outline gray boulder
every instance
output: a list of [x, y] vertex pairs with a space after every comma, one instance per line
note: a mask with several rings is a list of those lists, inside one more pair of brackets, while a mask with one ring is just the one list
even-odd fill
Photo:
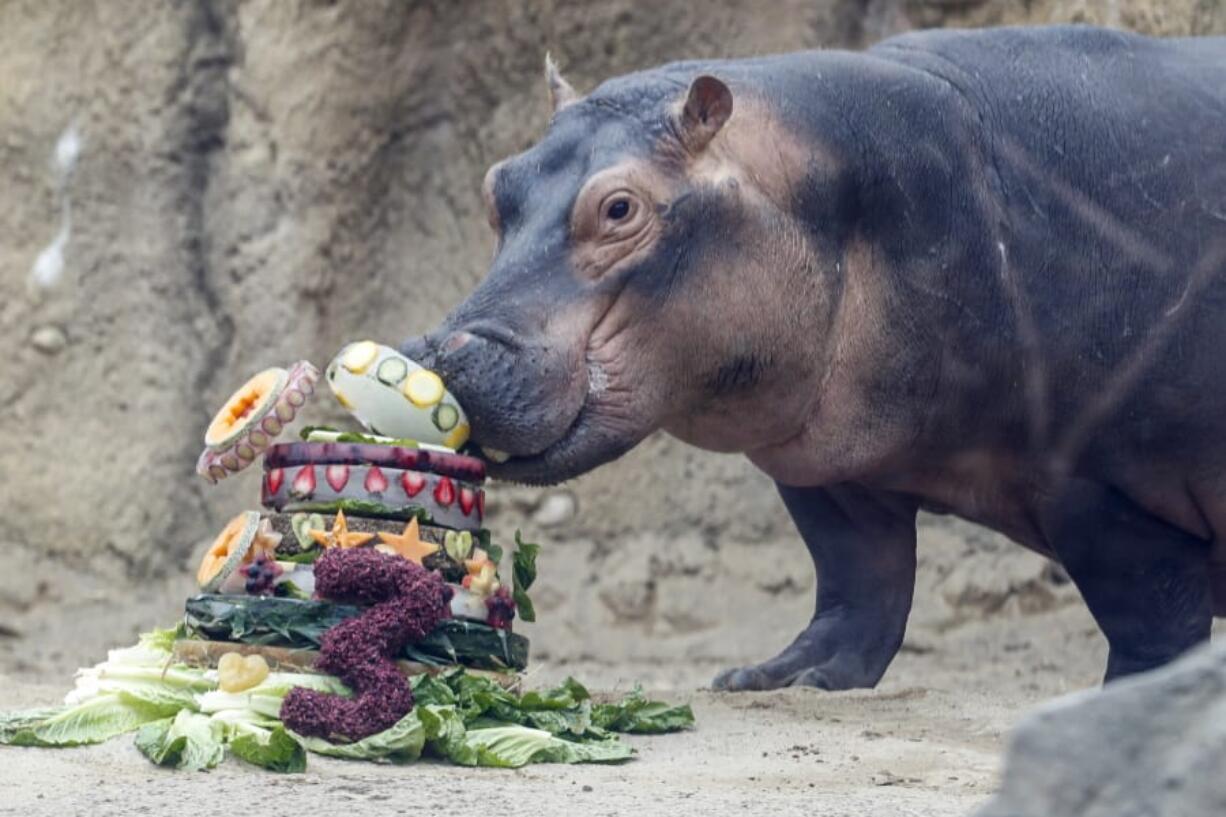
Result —
[[1025, 720], [1016, 730], [1007, 753], [1002, 790], [975, 817], [1207, 817], [1226, 814], [1226, 643], [1198, 650], [1166, 668], [1096, 690], [1074, 694], [1053, 702]]

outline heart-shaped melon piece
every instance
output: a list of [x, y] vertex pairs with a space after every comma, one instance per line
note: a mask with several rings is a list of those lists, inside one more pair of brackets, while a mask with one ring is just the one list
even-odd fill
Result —
[[239, 693], [254, 688], [264, 681], [270, 675], [270, 669], [263, 656], [256, 654], [244, 656], [237, 652], [229, 652], [222, 655], [218, 661], [219, 688], [226, 693]]

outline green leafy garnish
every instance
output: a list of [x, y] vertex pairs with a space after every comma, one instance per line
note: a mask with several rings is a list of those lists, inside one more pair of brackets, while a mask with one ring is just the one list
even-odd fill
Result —
[[253, 724], [244, 724], [237, 728], [227, 745], [233, 754], [245, 761], [272, 771], [283, 773], [296, 773], [304, 771], [306, 767], [306, 751], [302, 744], [283, 727], [279, 725], [271, 729], [266, 729]]
[[287, 580], [276, 584], [277, 596], [294, 600], [311, 601], [311, 595], [302, 590], [296, 583], [291, 580]]
[[352, 499], [337, 499], [339, 500], [293, 502], [286, 505], [284, 510], [290, 512], [305, 512], [335, 514], [339, 509], [352, 516], [364, 516], [407, 521], [416, 517], [421, 524], [432, 524], [432, 517], [424, 507], [415, 503], [402, 506], [394, 506], [370, 500]]
[[[65, 746], [94, 743], [125, 732], [136, 731], [136, 747], [154, 763], [184, 769], [210, 769], [221, 763], [227, 751], [245, 761], [275, 772], [303, 772], [307, 751], [341, 758], [409, 762], [426, 753], [460, 765], [514, 768], [530, 763], [618, 762], [630, 758], [632, 750], [615, 736], [615, 732], [659, 733], [689, 727], [694, 719], [688, 706], [675, 707], [646, 699], [638, 688], [620, 701], [594, 705], [587, 690], [572, 678], [551, 689], [514, 694], [486, 676], [471, 675], [459, 666], [411, 679], [416, 707], [390, 729], [353, 743], [339, 744], [292, 734], [279, 720], [282, 701], [292, 688], [305, 687], [344, 696], [352, 693], [334, 676], [274, 672], [258, 686], [240, 693], [220, 692], [205, 671], [172, 663], [170, 635], [177, 629], [150, 633], [136, 647], [111, 651], [106, 662], [81, 672], [65, 706], [0, 715], [0, 743], [29, 746]], [[281, 605], [302, 604], [278, 600]]]
[[139, 728], [148, 723], [173, 715], [176, 709], [144, 702], [136, 698], [113, 693], [98, 696], [78, 705], [0, 714], [0, 743], [21, 746], [63, 747], [98, 743]]
[[694, 718], [690, 705], [671, 706], [667, 704], [646, 699], [640, 687], [636, 688], [620, 701], [596, 705], [592, 711], [592, 722], [594, 726], [611, 731], [642, 734], [661, 734], [693, 726]]
[[277, 560], [296, 564], [313, 564], [324, 553], [324, 549], [316, 546], [310, 549], [287, 555], [277, 554]]
[[345, 759], [387, 760], [393, 762], [407, 762], [415, 760], [421, 755], [426, 739], [425, 731], [415, 709], [390, 728], [356, 742], [344, 744], [333, 743], [321, 738], [295, 736], [309, 752]]
[[539, 544], [523, 542], [521, 533], [518, 529], [515, 534], [516, 549], [513, 555], [512, 596], [521, 619], [527, 622], [535, 622], [534, 606], [527, 592], [535, 581], [537, 573], [536, 561], [540, 548]]
[[309, 425], [302, 428], [299, 433], [300, 438], [304, 441], [311, 441], [313, 437], [323, 434], [341, 434], [340, 430], [330, 426], [318, 425]]
[[208, 716], [184, 708], [174, 717], [160, 720], [144, 725], [137, 733], [135, 741], [137, 748], [156, 764], [176, 767], [180, 769], [196, 771], [213, 768], [225, 758], [225, 731], [222, 723]]
[[325, 442], [354, 443], [393, 446], [405, 448], [418, 448], [418, 441], [407, 438], [394, 438], [378, 435], [365, 434], [360, 432], [344, 431], [328, 426], [307, 426], [300, 431], [300, 438], [305, 441], [312, 442]]
[[[360, 614], [362, 608], [322, 601], [253, 596], [205, 595], [190, 597], [186, 603], [185, 623], [191, 636], [253, 644], [318, 649], [324, 633], [333, 626]], [[527, 665], [529, 645], [526, 638], [479, 622], [462, 619], [447, 619], [424, 639], [406, 647], [403, 657], [429, 665], [460, 663], [486, 669], [522, 669]]]

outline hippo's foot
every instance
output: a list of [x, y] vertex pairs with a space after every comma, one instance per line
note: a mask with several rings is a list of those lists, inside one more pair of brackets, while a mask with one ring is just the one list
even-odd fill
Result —
[[712, 689], [726, 691], [770, 690], [790, 686], [811, 687], [830, 691], [874, 687], [883, 675], [902, 640], [902, 626], [895, 635], [869, 631], [878, 629], [867, 622], [837, 615], [817, 617], [794, 641], [777, 656], [759, 664], [726, 670], [712, 681]]

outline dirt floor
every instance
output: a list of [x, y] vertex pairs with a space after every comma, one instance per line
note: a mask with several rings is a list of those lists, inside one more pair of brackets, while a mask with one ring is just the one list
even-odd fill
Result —
[[[154, 768], [124, 736], [102, 746], [65, 750], [0, 748], [0, 814], [45, 815], [175, 814], [278, 815], [344, 808], [350, 815], [444, 813], [459, 815], [724, 815], [737, 813], [829, 817], [970, 815], [994, 791], [1007, 732], [1036, 705], [1066, 692], [1096, 685], [1105, 662], [1105, 644], [1071, 586], [1038, 557], [966, 525], [927, 519], [921, 525], [921, 563], [916, 602], [906, 643], [877, 690], [840, 693], [795, 689], [771, 693], [715, 694], [705, 688], [731, 656], [765, 658], [787, 642], [807, 615], [809, 592], [754, 595], [750, 584], [734, 582], [742, 555], [736, 547], [722, 551], [706, 595], [739, 599], [737, 614], [720, 605], [710, 629], [681, 640], [664, 632], [587, 621], [580, 601], [569, 602], [531, 629], [534, 658], [526, 683], [545, 686], [571, 673], [594, 690], [619, 691], [640, 683], [660, 697], [693, 703], [698, 726], [685, 734], [632, 739], [637, 759], [616, 767], [530, 767], [521, 771], [467, 770], [427, 763], [402, 768], [310, 758], [306, 774], [280, 778], [231, 760], [207, 775]], [[9, 615], [0, 634], [0, 710], [56, 703], [71, 686], [72, 668], [100, 660], [109, 646], [131, 643], [139, 630], [170, 622], [192, 586], [187, 573], [126, 593], [52, 563], [47, 572], [21, 581], [72, 587], [71, 593], [27, 589], [32, 602]], [[553, 581], [546, 570], [542, 598]], [[582, 656], [614, 656], [603, 663]], [[781, 553], [798, 545], [780, 541]]]
[[[211, 774], [191, 774], [155, 769], [123, 737], [101, 746], [69, 750], [0, 749], [0, 812], [30, 815], [198, 813], [296, 814], [326, 805], [355, 815], [448, 812], [454, 814], [628, 814], [917, 815], [967, 815], [993, 791], [1005, 732], [1033, 705], [1067, 690], [1094, 684], [1103, 656], [1102, 644], [1085, 612], [1071, 605], [1054, 612], [1012, 620], [997, 619], [909, 642], [878, 690], [835, 694], [799, 689], [757, 694], [716, 694], [701, 689], [718, 667], [701, 665], [544, 665], [534, 668], [530, 683], [546, 683], [570, 672], [596, 688], [616, 690], [638, 680], [670, 699], [692, 701], [698, 727], [684, 734], [630, 739], [640, 753], [634, 761], [617, 767], [531, 767], [520, 771], [464, 770], [428, 763], [399, 768], [312, 758], [307, 773], [283, 778], [255, 771], [231, 759]], [[6, 709], [56, 702], [69, 684], [67, 678], [46, 678], [44, 682], [4, 682], [0, 705]]]

